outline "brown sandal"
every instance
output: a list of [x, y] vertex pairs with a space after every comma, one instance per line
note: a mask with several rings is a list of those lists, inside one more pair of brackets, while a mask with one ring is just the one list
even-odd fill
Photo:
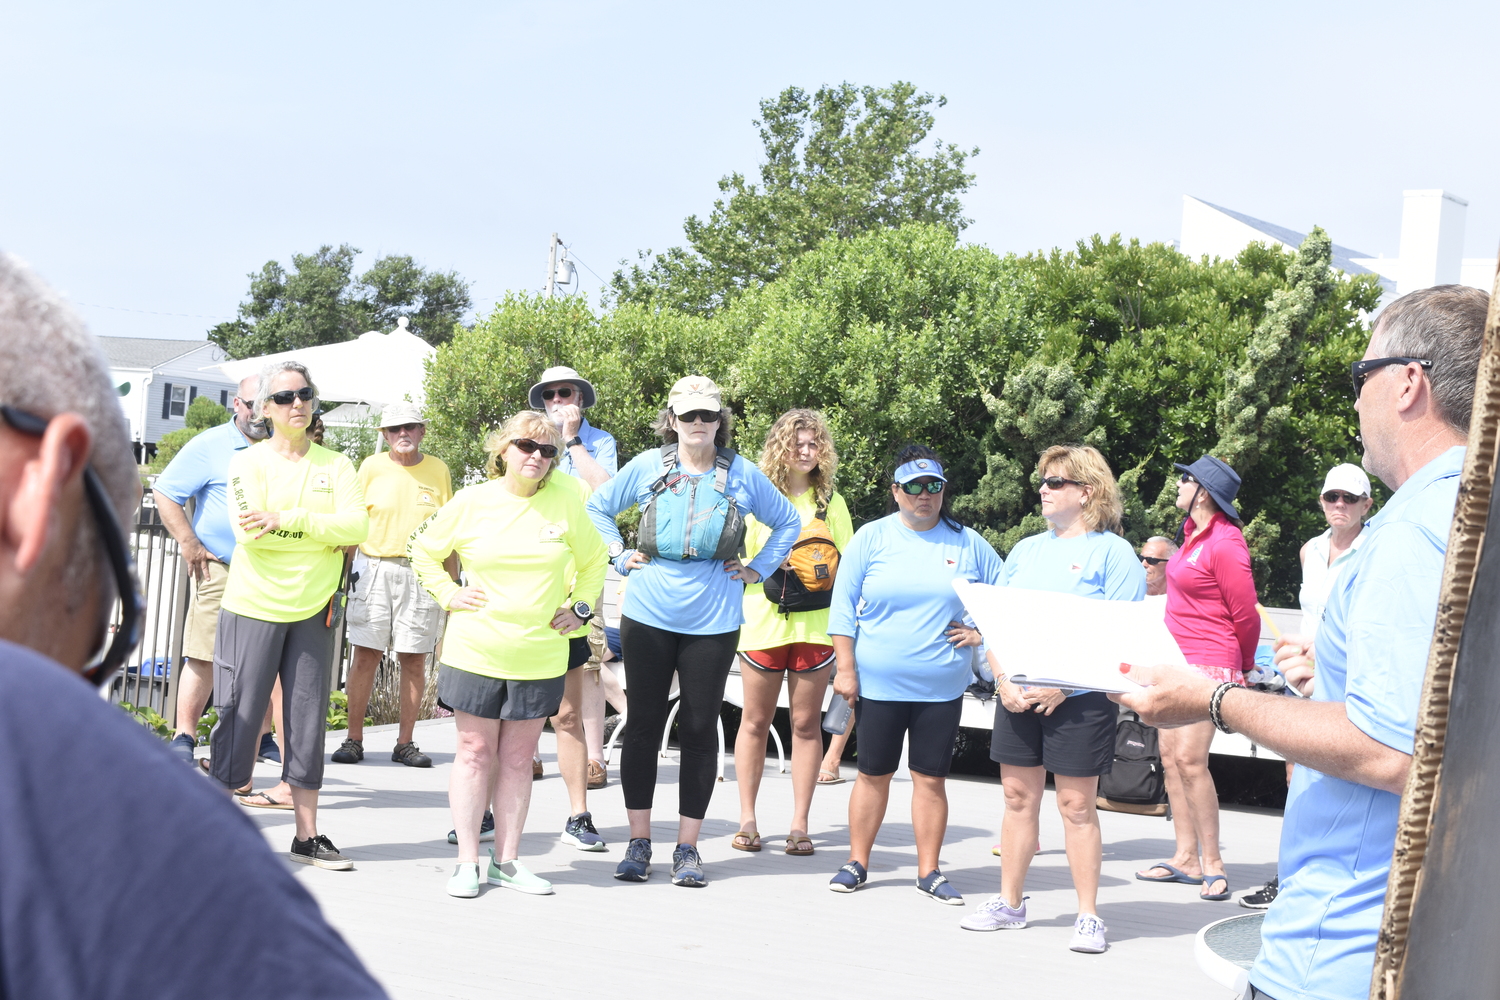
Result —
[[[786, 838], [785, 854], [796, 856], [809, 856], [814, 854], [813, 843], [806, 834], [789, 834]], [[807, 844], [806, 848], [799, 847], [802, 844]]]
[[749, 832], [742, 830], [734, 835], [731, 845], [733, 849], [748, 852], [758, 852], [762, 850], [761, 838], [758, 832]]
[[[233, 794], [237, 796], [246, 795], [250, 794], [253, 790], [253, 777], [246, 785], [238, 789], [233, 790]], [[199, 767], [207, 774], [211, 770], [210, 758], [198, 758]]]

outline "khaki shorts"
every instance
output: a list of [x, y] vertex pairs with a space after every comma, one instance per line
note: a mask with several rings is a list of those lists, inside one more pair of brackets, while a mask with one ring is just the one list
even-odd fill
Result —
[[384, 558], [356, 555], [351, 572], [359, 572], [359, 578], [349, 586], [347, 610], [348, 622], [347, 640], [354, 645], [381, 651], [389, 649], [397, 653], [430, 653], [435, 649], [443, 631], [442, 609], [422, 586], [405, 558], [393, 557]]
[[223, 563], [212, 560], [207, 563], [208, 576], [204, 581], [193, 581], [193, 590], [188, 609], [184, 632], [183, 653], [188, 658], [209, 662], [213, 659], [219, 612], [229, 573], [229, 567]]

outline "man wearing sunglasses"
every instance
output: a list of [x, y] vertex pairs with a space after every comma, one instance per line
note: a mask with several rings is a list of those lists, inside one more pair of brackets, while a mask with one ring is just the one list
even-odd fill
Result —
[[531, 408], [543, 411], [559, 427], [565, 442], [565, 451], [558, 459], [557, 470], [587, 481], [591, 490], [597, 490], [618, 472], [617, 444], [612, 435], [591, 425], [582, 412], [597, 403], [597, 395], [592, 384], [571, 367], [557, 366], [544, 370], [539, 381], [528, 391]]
[[1165, 565], [1178, 548], [1170, 539], [1160, 536], [1151, 536], [1141, 547], [1139, 557], [1145, 571], [1147, 587], [1145, 596], [1164, 596], [1166, 592], [1166, 578]]
[[[1140, 712], [1147, 724], [1173, 726], [1209, 719], [1224, 732], [1239, 732], [1296, 764], [1281, 839], [1279, 872], [1287, 877], [1264, 920], [1260, 953], [1250, 973], [1250, 996], [1279, 998], [1311, 996], [1333, 1000], [1364, 998], [1369, 992], [1402, 792], [1407, 778], [1448, 540], [1467, 440], [1489, 296], [1476, 289], [1446, 284], [1411, 293], [1389, 305], [1377, 320], [1368, 348], [1352, 371], [1366, 469], [1395, 491], [1364, 532], [1364, 541], [1335, 579], [1315, 640], [1317, 671], [1310, 699], [1284, 697], [1211, 681], [1184, 669], [1133, 665], [1128, 675], [1149, 687], [1144, 692], [1113, 697]], [[1297, 647], [1283, 647], [1277, 661], [1290, 682], [1307, 677], [1312, 665]]]
[[[100, 696], [93, 685], [110, 679], [134, 649], [141, 613], [125, 532], [141, 496], [124, 420], [100, 347], [70, 310], [15, 258], [0, 254], [0, 741], [0, 846], [0, 992], [35, 999], [98, 996], [194, 997], [233, 987], [266, 996], [383, 997], [380, 989], [258, 833], [210, 783], [174, 765], [164, 744]], [[101, 835], [110, 843], [150, 845], [122, 865], [100, 861]], [[105, 629], [114, 603], [122, 597], [123, 615], [116, 632]]]

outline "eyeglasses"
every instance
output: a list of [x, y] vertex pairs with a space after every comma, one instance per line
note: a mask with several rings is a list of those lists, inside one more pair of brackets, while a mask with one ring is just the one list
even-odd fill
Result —
[[555, 398], [565, 400], [572, 398], [575, 393], [575, 389], [571, 386], [566, 386], [555, 389], [542, 389], [541, 396], [544, 401], [550, 401]]
[[1188, 473], [1182, 473], [1179, 479], [1179, 483], [1190, 484], [1197, 484], [1198, 480], [1192, 475]]
[[296, 399], [306, 402], [313, 400], [316, 395], [315, 390], [309, 386], [305, 386], [297, 390], [285, 390], [271, 394], [267, 400], [281, 406], [290, 405]]
[[[83, 482], [86, 497], [107, 554], [122, 607], [122, 619], [100, 661], [83, 671], [83, 676], [97, 686], [110, 681], [140, 641], [145, 605], [136, 585], [131, 557], [122, 531], [100, 480], [91, 464], [84, 467]], [[43, 437], [50, 420], [0, 403], [0, 417], [16, 431], [35, 437]]]
[[550, 444], [542, 444], [530, 439], [513, 439], [511, 443], [527, 454], [539, 452], [545, 458], [551, 459], [556, 457], [558, 453], [558, 448]]
[[1355, 400], [1359, 399], [1365, 379], [1375, 371], [1383, 367], [1394, 365], [1419, 364], [1424, 371], [1430, 369], [1433, 363], [1431, 360], [1411, 357], [1390, 357], [1386, 358], [1369, 359], [1353, 362], [1350, 367]]
[[945, 482], [937, 480], [933, 480], [925, 483], [917, 482], [909, 482], [897, 484], [904, 493], [911, 496], [918, 496], [925, 491], [929, 494], [939, 494], [944, 490]]
[[1168, 562], [1169, 558], [1148, 557], [1141, 554], [1139, 557], [1142, 563], [1154, 566]]
[[405, 432], [414, 432], [426, 426], [419, 423], [407, 423], [402, 425], [390, 426], [383, 429], [393, 434], [397, 434]]
[[1354, 505], [1364, 498], [1344, 491], [1335, 490], [1331, 490], [1321, 495], [1322, 500], [1329, 504], [1333, 504], [1341, 502], [1347, 505]]
[[705, 409], [692, 411], [684, 414], [677, 415], [677, 421], [682, 422], [718, 423], [721, 418], [719, 411]]
[[1086, 488], [1087, 484], [1074, 480], [1058, 476], [1042, 477], [1041, 484], [1050, 490], [1059, 490], [1068, 485], [1074, 485]]

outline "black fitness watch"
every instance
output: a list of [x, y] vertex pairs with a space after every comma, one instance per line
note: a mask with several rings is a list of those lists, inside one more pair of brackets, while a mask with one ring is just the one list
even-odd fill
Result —
[[571, 609], [575, 616], [584, 622], [590, 621], [593, 616], [593, 609], [586, 601], [578, 601], [573, 604]]
[[582, 440], [580, 436], [575, 435], [572, 439], [566, 442], [566, 447], [570, 448], [575, 446], [579, 446], [583, 444]]

